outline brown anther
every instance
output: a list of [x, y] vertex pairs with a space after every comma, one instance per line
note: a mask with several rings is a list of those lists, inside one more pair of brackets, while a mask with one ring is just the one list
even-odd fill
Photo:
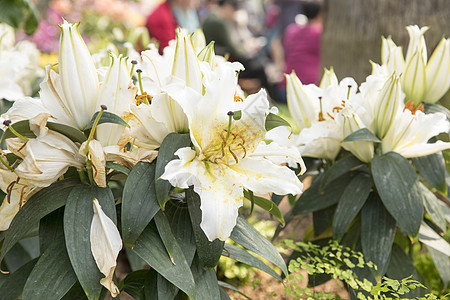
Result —
[[135, 101], [136, 105], [140, 105], [142, 103], [146, 103], [150, 104], [152, 100], [152, 96], [148, 95], [145, 91], [142, 95], [137, 95]]
[[327, 114], [330, 118], [334, 120], [335, 119], [328, 111]]
[[23, 186], [21, 190], [20, 198], [19, 203], [19, 208], [21, 208], [24, 203], [23, 204], [24, 197], [26, 186]]
[[11, 203], [10, 200], [11, 195], [12, 191], [13, 188], [16, 183], [16, 181], [14, 181], [12, 182], [8, 185], [6, 189], [7, 199], [7, 203], [9, 204]]
[[334, 107], [333, 107], [332, 111], [338, 113], [344, 108], [337, 106], [336, 106]]
[[235, 153], [231, 150], [231, 146], [229, 146], [228, 149], [231, 154], [235, 160], [237, 164], [238, 162], [239, 164], [239, 161], [236, 155], [237, 154], [233, 154]]
[[234, 96], [234, 102], [244, 102], [243, 98], [239, 96], [236, 94]]
[[416, 107], [414, 103], [410, 101], [407, 101], [405, 104], [404, 110], [403, 111], [407, 110], [406, 109], [410, 110], [413, 115], [418, 111], [424, 112], [424, 105], [422, 104], [420, 104]]
[[246, 148], [245, 148], [243, 143], [239, 143], [238, 146], [239, 146], [243, 149], [244, 153], [243, 157], [242, 158], [242, 159], [246, 157]]

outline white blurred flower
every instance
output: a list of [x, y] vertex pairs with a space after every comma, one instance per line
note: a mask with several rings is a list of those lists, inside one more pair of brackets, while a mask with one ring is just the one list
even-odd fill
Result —
[[5, 99], [10, 101], [14, 101], [25, 96], [32, 96], [32, 87], [35, 81], [44, 75], [44, 71], [39, 65], [40, 52], [32, 42], [26, 41], [22, 41], [16, 44], [14, 34], [13, 28], [5, 24], [0, 24], [0, 99]]

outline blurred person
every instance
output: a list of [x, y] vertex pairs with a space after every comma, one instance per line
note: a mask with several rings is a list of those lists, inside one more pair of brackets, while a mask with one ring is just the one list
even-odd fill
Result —
[[[317, 1], [302, 1], [303, 9], [303, 14], [296, 16], [296, 23], [289, 25], [286, 29], [283, 42], [285, 53], [285, 64], [284, 73], [289, 74], [294, 71], [303, 84], [318, 84], [320, 72], [320, 43], [322, 31], [322, 21], [320, 12], [321, 8], [321, 4]], [[283, 79], [279, 87], [281, 91], [281, 101], [286, 101], [286, 81], [283, 75]]]
[[[264, 69], [264, 64], [257, 52], [262, 48], [260, 42], [252, 36], [248, 36], [249, 30], [242, 30], [242, 24], [236, 23], [236, 14], [238, 10], [238, 0], [218, 0], [217, 6], [213, 6], [210, 12], [205, 19], [202, 27], [207, 43], [215, 40], [215, 53], [221, 55], [228, 56], [231, 61], [240, 61], [246, 69], [240, 73], [240, 79], [251, 78], [258, 79], [261, 86], [267, 87], [267, 78]], [[247, 36], [241, 37], [242, 31]]]
[[172, 11], [179, 26], [186, 29], [191, 33], [195, 32], [196, 29], [200, 28], [199, 20], [196, 8], [198, 5], [197, 0], [181, 0], [178, 5], [172, 6]]
[[166, 0], [158, 6], [156, 8], [147, 18], [146, 26], [150, 33], [150, 37], [156, 39], [159, 44], [159, 51], [161, 55], [164, 48], [168, 45], [169, 41], [175, 39], [176, 35], [176, 29], [178, 24], [174, 15], [171, 9], [179, 4], [180, 0]]

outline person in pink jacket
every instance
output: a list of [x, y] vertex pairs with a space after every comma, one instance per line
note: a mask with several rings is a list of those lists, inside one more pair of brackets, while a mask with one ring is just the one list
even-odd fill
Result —
[[[316, 1], [306, 1], [302, 3], [303, 14], [296, 17], [296, 22], [287, 27], [283, 39], [283, 43], [285, 54], [285, 67], [283, 73], [289, 74], [294, 70], [303, 84], [318, 84], [319, 80], [321, 60], [320, 54], [322, 27], [322, 22], [320, 14], [320, 3]], [[279, 87], [285, 99], [286, 81], [284, 77]], [[307, 18], [307, 20], [301, 20]]]

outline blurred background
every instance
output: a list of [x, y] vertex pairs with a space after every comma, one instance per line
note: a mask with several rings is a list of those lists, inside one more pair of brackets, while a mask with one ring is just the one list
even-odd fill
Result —
[[158, 43], [161, 54], [169, 40], [176, 38], [174, 28], [181, 26], [192, 32], [199, 28], [203, 29], [207, 42], [215, 40], [215, 52], [232, 61], [236, 60], [243, 63], [246, 69], [240, 76], [240, 84], [246, 93], [254, 93], [262, 87], [267, 89], [272, 99], [282, 103], [286, 101], [284, 74], [294, 71], [304, 84], [319, 83], [324, 68], [333, 67], [339, 79], [349, 76], [361, 83], [371, 72], [370, 60], [381, 63], [381, 36], [391, 36], [396, 43], [406, 48], [408, 41], [408, 35], [405, 26], [412, 24], [431, 27], [425, 35], [430, 54], [443, 35], [450, 36], [450, 6], [447, 0], [295, 0], [102, 0], [1, 0], [0, 5], [0, 20], [20, 29], [15, 33], [18, 40], [28, 39], [34, 42], [42, 53], [41, 64], [53, 63], [57, 61], [58, 40], [60, 31], [57, 25], [64, 19], [70, 22], [80, 22], [80, 31], [87, 42], [92, 53], [108, 50], [124, 53], [146, 49], [149, 42]]

